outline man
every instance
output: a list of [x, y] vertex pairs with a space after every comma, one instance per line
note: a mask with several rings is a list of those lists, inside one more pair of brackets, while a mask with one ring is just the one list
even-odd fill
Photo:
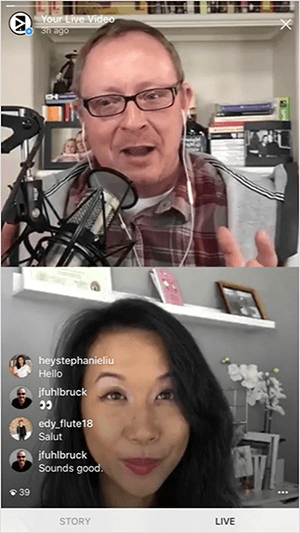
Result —
[[[264, 232], [257, 232], [256, 239], [258, 254], [255, 260], [246, 262], [232, 235], [226, 227], [228, 222], [228, 204], [225, 184], [211, 157], [198, 157], [182, 152], [181, 141], [183, 127], [192, 99], [191, 86], [185, 82], [180, 60], [174, 48], [158, 30], [137, 21], [118, 20], [104, 26], [84, 45], [77, 59], [72, 87], [79, 98], [74, 105], [93, 153], [92, 168], [109, 167], [122, 173], [134, 183], [139, 196], [138, 204], [131, 209], [122, 213], [122, 219], [109, 230], [109, 244], [119, 244], [129, 236], [135, 241], [134, 254], [131, 264], [142, 266], [266, 266], [276, 266], [277, 260], [273, 245]], [[58, 192], [67, 187], [67, 192], [56, 208], [68, 216], [89, 193], [88, 180], [88, 166], [79, 165], [69, 177], [55, 183], [45, 192], [53, 203]]]
[[24, 388], [19, 388], [17, 391], [17, 398], [14, 398], [12, 402], [12, 406], [18, 409], [24, 409], [30, 406], [32, 402], [32, 400], [28, 397], [27, 396], [26, 389]]
[[19, 450], [17, 453], [17, 461], [14, 461], [11, 466], [14, 471], [19, 472], [25, 472], [29, 470], [32, 465], [32, 464], [28, 459], [27, 461], [26, 452], [23, 450]]

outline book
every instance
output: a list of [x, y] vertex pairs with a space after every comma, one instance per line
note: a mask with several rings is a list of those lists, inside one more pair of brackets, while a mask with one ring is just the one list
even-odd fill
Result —
[[227, 8], [227, 12], [230, 14], [234, 14], [235, 12], [235, 6], [236, 2], [234, 1], [228, 1], [227, 4], [228, 4]]
[[235, 113], [256, 112], [265, 111], [272, 112], [273, 106], [272, 100], [269, 102], [262, 103], [244, 104], [215, 104], [215, 113]]
[[227, 13], [228, 11], [228, 2], [226, 1], [219, 1], [218, 4], [218, 13]]
[[213, 133], [215, 132], [210, 133], [209, 131], [208, 137], [210, 140], [221, 139], [236, 139], [234, 140], [240, 139], [244, 139], [244, 132], [221, 132]]
[[75, 2], [73, 1], [64, 1], [63, 4], [63, 11], [64, 15], [70, 15], [75, 14]]
[[200, 14], [207, 14], [207, 1], [200, 1]]
[[211, 133], [217, 133], [238, 132], [243, 132], [244, 130], [244, 123], [237, 123], [233, 122], [231, 127], [228, 122], [227, 125], [223, 125], [224, 123], [213, 123], [210, 127], [209, 125], [208, 132]]
[[64, 111], [63, 106], [47, 106], [47, 121], [50, 122], [60, 122], [64, 120]]
[[291, 102], [290, 97], [279, 97], [276, 99], [277, 103], [278, 115], [278, 119], [284, 121], [290, 121], [292, 117], [291, 116]]
[[163, 269], [154, 268], [150, 270], [150, 276], [161, 298], [162, 302], [171, 304], [176, 305], [184, 305], [176, 278], [173, 274]]
[[207, 4], [207, 13], [210, 14], [217, 13], [218, 9], [218, 2], [216, 1], [208, 1]]
[[50, 15], [62, 15], [64, 14], [64, 10], [63, 1], [51, 1], [50, 6]]
[[263, 13], [267, 13], [273, 12], [274, 4], [274, 2], [270, 1], [262, 1], [260, 2], [261, 6], [261, 12]]
[[278, 451], [280, 436], [279, 434], [275, 434], [273, 435], [272, 444], [272, 449], [271, 447], [272, 453], [270, 469], [270, 472], [269, 489], [274, 489], [275, 485], [276, 473], [276, 465], [277, 461]]
[[240, 1], [239, 4], [240, 2], [240, 7], [241, 13], [248, 13], [248, 6], [249, 2], [247, 1]]
[[[275, 97], [266, 102], [233, 104], [215, 104], [213, 118], [212, 122], [216, 123], [226, 121], [231, 122], [240, 120], [241, 121], [249, 121], [249, 116], [252, 121], [263, 120], [291, 120], [291, 98], [286, 96], [284, 97]], [[267, 113], [269, 108], [272, 113]], [[263, 115], [266, 111], [267, 115]], [[241, 112], [238, 111], [240, 108]]]
[[[246, 115], [240, 116], [241, 121], [245, 122], [244, 123], [257, 121], [258, 122], [262, 121], [265, 122], [268, 120], [272, 121], [277, 119], [277, 114], [273, 114], [269, 115]], [[230, 122], [230, 121], [234, 122], [237, 120], [237, 116], [225, 116], [227, 117], [221, 116], [214, 116], [214, 123], [223, 122], [226, 117], [226, 121]]]
[[194, 2], [191, 0], [189, 1], [187, 1], [187, 13], [192, 14], [194, 14]]
[[64, 105], [64, 119], [66, 122], [70, 122], [71, 120], [71, 105], [72, 104], [68, 103]]
[[255, 110], [257, 111], [249, 110], [242, 110], [238, 111], [232, 111], [220, 112], [216, 113], [217, 118], [218, 117], [240, 117], [254, 115], [258, 116], [259, 115], [264, 115], [264, 116], [268, 115], [272, 115], [272, 110]]
[[50, 2], [46, 1], [36, 1], [35, 4], [35, 14], [38, 15], [49, 15], [50, 11]]
[[252, 456], [254, 475], [254, 490], [255, 492], [259, 492], [262, 490], [262, 486], [264, 475], [266, 464], [267, 456], [265, 455], [257, 454], [252, 452]]
[[248, 11], [249, 13], [260, 12], [260, 1], [249, 1], [248, 6]]
[[57, 105], [66, 104], [74, 102], [77, 98], [76, 94], [70, 93], [65, 93], [63, 94], [45, 94], [45, 104], [50, 106], [53, 105]]
[[[76, 14], [86, 15], [95, 14], [147, 14], [147, 2], [143, 1], [137, 2], [132, 1], [124, 2], [108, 2], [86, 1], [76, 1], [75, 6]], [[159, 4], [159, 2], [154, 2], [155, 4]]]

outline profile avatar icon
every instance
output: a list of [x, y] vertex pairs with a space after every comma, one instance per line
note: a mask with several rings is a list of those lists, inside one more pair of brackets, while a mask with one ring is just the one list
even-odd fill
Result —
[[9, 432], [12, 438], [19, 441], [24, 441], [28, 439], [29, 439], [32, 434], [33, 427], [30, 421], [26, 418], [23, 418], [20, 417], [13, 419], [9, 426]]
[[10, 457], [9, 461], [11, 468], [17, 472], [25, 472], [29, 470], [31, 468], [32, 464], [32, 457], [30, 453], [26, 450], [20, 449], [18, 450], [13, 452]]
[[32, 363], [31, 359], [27, 356], [23, 354], [18, 354], [20, 355], [16, 355], [11, 359], [10, 364], [10, 370], [11, 372], [15, 377], [22, 378], [29, 376], [32, 370]]
[[20, 387], [12, 390], [10, 394], [10, 401], [12, 406], [17, 409], [25, 409], [31, 405], [32, 401], [32, 394], [30, 390], [24, 387]]
[[30, 16], [26, 13], [24, 12], [17, 12], [10, 17], [9, 22], [9, 27], [12, 32], [17, 35], [32, 35], [34, 31], [32, 27], [32, 20]]

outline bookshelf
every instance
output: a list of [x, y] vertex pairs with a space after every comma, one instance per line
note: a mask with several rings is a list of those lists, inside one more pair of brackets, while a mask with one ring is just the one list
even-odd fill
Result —
[[[79, 299], [89, 304], [102, 305], [106, 303], [111, 303], [121, 298], [140, 297], [139, 295], [115, 291], [98, 292], [76, 289], [65, 286], [33, 280], [26, 271], [22, 273], [13, 273], [13, 295], [24, 298], [48, 300], [56, 301], [70, 299]], [[209, 308], [201, 306], [186, 304], [183, 306], [167, 304], [162, 303], [155, 299], [141, 296], [144, 298], [155, 303], [167, 311], [184, 320], [199, 321], [207, 325], [237, 327], [256, 331], [260, 329], [275, 329], [276, 325], [274, 321], [257, 319], [228, 314], [218, 309]]]

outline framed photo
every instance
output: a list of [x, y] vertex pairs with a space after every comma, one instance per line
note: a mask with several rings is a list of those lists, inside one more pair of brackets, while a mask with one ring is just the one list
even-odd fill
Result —
[[245, 122], [245, 154], [246, 166], [275, 166], [279, 164], [292, 162], [292, 140], [291, 123], [288, 121], [259, 121], [257, 122]]
[[80, 122], [45, 122], [45, 130], [43, 156], [42, 168], [45, 170], [58, 170], [68, 168], [73, 166], [83, 158], [83, 152], [78, 150], [78, 135], [81, 131]]
[[257, 293], [254, 289], [239, 285], [233, 284], [229, 282], [217, 281], [216, 283], [219, 289], [222, 299], [227, 311], [231, 314], [252, 318], [261, 319], [268, 319], [264, 308]]

